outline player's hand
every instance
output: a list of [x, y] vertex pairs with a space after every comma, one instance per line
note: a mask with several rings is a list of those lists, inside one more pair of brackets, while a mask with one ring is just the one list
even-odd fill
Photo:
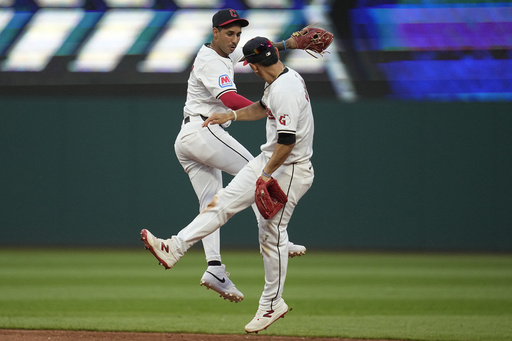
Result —
[[204, 121], [202, 127], [206, 127], [210, 124], [222, 124], [227, 122], [233, 119], [234, 117], [233, 112], [228, 112], [230, 113], [215, 113], [211, 115]]
[[260, 213], [264, 219], [270, 219], [281, 209], [282, 209], [288, 200], [286, 194], [284, 193], [276, 180], [272, 178], [266, 182], [261, 176], [256, 183], [255, 198], [255, 202], [258, 209]]
[[286, 39], [286, 43], [287, 49], [298, 49], [298, 45], [296, 40], [292, 37]]

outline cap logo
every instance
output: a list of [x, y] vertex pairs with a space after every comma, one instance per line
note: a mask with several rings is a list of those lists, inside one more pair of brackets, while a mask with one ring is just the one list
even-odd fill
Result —
[[[256, 55], [266, 51], [272, 47], [272, 42], [269, 40], [268, 40], [263, 44], [261, 44], [253, 50], [255, 52], [251, 55]], [[270, 54], [266, 54], [267, 57]]]
[[231, 24], [236, 23], [242, 27], [246, 27], [249, 23], [246, 19], [241, 19], [238, 13], [235, 9], [224, 9], [219, 11], [213, 16], [212, 21], [213, 27], [219, 27]]

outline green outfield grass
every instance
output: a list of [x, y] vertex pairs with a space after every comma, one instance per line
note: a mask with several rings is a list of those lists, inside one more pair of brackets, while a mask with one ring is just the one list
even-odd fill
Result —
[[[310, 251], [305, 257], [291, 259], [284, 297], [293, 310], [263, 333], [271, 335], [424, 340], [503, 341], [512, 339], [512, 255], [472, 255], [333, 253]], [[257, 251], [225, 251], [223, 257], [233, 280], [246, 297], [244, 301], [237, 304], [222, 300], [213, 292], [198, 285], [205, 268], [204, 257], [197, 247], [192, 250], [171, 270], [165, 271], [145, 249], [127, 250], [32, 250], [11, 248], [0, 250], [0, 328], [93, 330], [241, 334], [245, 325], [254, 315], [263, 286], [263, 270], [262, 259]]]

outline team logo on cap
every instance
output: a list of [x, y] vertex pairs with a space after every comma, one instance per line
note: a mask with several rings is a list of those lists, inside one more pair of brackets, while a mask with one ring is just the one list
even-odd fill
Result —
[[230, 78], [229, 75], [225, 74], [219, 77], [219, 85], [221, 88], [225, 88], [228, 87], [233, 86], [233, 83]]

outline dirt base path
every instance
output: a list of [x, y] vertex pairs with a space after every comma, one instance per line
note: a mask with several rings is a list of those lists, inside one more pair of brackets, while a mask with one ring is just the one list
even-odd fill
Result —
[[[199, 341], [362, 341], [353, 339], [329, 338], [294, 337], [270, 336], [262, 334], [258, 335], [217, 335], [195, 334], [161, 333], [142, 333], [120, 332], [73, 331], [51, 330], [4, 330], [0, 329], [0, 340], [5, 341], [103, 341]], [[384, 340], [369, 340], [365, 339], [364, 341], [386, 341]]]

